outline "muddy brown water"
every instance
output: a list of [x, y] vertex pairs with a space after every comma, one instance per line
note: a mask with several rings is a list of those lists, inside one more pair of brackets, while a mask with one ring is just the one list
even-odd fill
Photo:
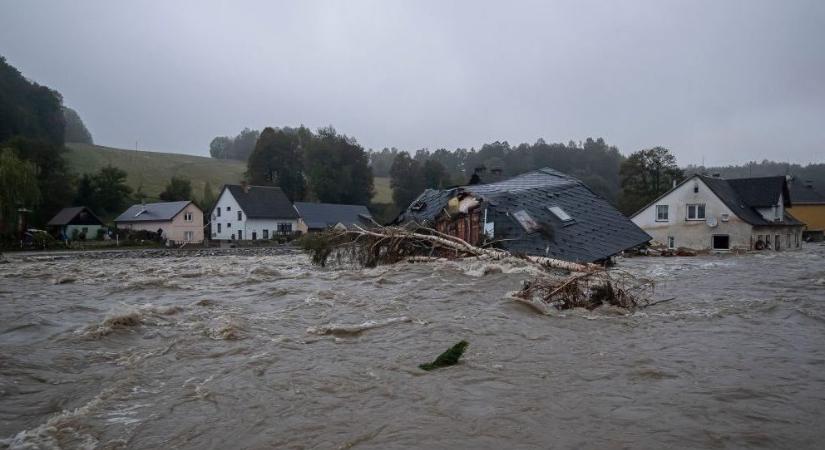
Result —
[[[0, 448], [404, 448], [823, 448], [825, 425], [825, 246], [810, 246], [796, 252], [686, 258], [638, 258], [619, 261], [619, 267], [658, 281], [657, 297], [676, 299], [626, 316], [598, 310], [541, 316], [506, 297], [531, 275], [527, 269], [474, 262], [398, 265], [366, 270], [319, 270], [296, 255], [80, 259], [18, 258], [0, 266]], [[427, 373], [416, 368], [463, 338], [471, 343], [460, 365]]]

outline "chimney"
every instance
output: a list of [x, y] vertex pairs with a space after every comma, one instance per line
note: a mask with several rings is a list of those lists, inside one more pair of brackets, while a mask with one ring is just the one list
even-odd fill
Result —
[[248, 193], [250, 188], [250, 187], [247, 181], [245, 180], [244, 180], [240, 183], [244, 193]]

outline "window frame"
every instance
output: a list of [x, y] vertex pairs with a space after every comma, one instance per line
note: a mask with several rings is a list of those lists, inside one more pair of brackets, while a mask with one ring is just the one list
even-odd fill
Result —
[[[667, 204], [658, 204], [656, 205], [655, 206], [655, 221], [658, 222], [669, 222], [669, 205]], [[664, 208], [664, 218], [660, 218], [660, 208]]]
[[[707, 208], [705, 203], [690, 203], [686, 204], [685, 215], [685, 221], [705, 221], [707, 217]], [[693, 207], [695, 213], [693, 218], [691, 216], [691, 208]], [[699, 212], [700, 206], [702, 211], [702, 217], [699, 217]]]
[[[711, 239], [711, 249], [715, 251], [721, 251], [726, 250], [724, 251], [730, 250], [731, 246], [730, 239], [730, 234], [720, 233], [718, 234], [712, 234]], [[717, 248], [715, 244], [716, 244], [716, 238], [719, 238], [717, 237], [722, 238], [722, 237], [727, 238], [727, 247], [723, 248]]]

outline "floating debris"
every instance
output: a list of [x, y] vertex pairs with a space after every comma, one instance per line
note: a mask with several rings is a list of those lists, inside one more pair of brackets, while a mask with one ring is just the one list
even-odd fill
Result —
[[426, 371], [430, 371], [439, 368], [456, 365], [466, 349], [469, 345], [467, 341], [462, 340], [438, 356], [433, 362], [419, 365], [420, 368]]

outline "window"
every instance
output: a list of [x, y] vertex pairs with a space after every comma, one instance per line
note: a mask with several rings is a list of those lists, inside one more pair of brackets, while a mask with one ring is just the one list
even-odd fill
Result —
[[194, 235], [193, 231], [185, 231], [184, 233], [184, 237], [185, 241], [192, 241], [194, 237]]
[[242, 240], [243, 238], [243, 234], [242, 230], [238, 230], [237, 234], [238, 238], [238, 240]]
[[240, 221], [242, 220], [242, 211], [237, 211], [237, 220]]
[[257, 238], [257, 234], [254, 230], [252, 233], [252, 240], [256, 240]]
[[226, 211], [231, 211], [231, 207], [230, 206], [226, 206]]
[[292, 232], [292, 224], [290, 223], [279, 223], [278, 226], [278, 232], [281, 234], [288, 234]]
[[712, 248], [715, 250], [728, 250], [730, 245], [729, 235], [712, 235]]
[[538, 230], [539, 226], [537, 222], [524, 210], [520, 210], [513, 213], [513, 216], [522, 227], [526, 231], [529, 233]]
[[779, 251], [780, 249], [781, 238], [779, 234], [776, 234], [774, 237], [775, 250]]
[[705, 220], [705, 204], [687, 204], [687, 213], [686, 220]]
[[221, 217], [221, 208], [219, 207], [216, 209], [217, 217]]
[[671, 236], [668, 236], [668, 247], [669, 249], [673, 249], [676, 248], [675, 243], [675, 237]]
[[729, 220], [729, 214], [725, 213], [721, 214], [721, 221], [724, 222], [728, 222]]
[[572, 220], [572, 217], [567, 214], [561, 207], [557, 206], [552, 206], [548, 208], [551, 212], [563, 222], [567, 222]]
[[669, 209], [668, 205], [657, 205], [656, 208], [656, 221], [663, 222], [667, 222], [669, 219]]
[[698, 182], [694, 182], [693, 191], [694, 193], [698, 193], [699, 191], [699, 187]]
[[262, 238], [265, 239], [269, 239], [269, 230], [267, 229], [263, 229], [262, 232]]
[[231, 228], [231, 223], [229, 222], [227, 222], [226, 225], [227, 228]]
[[193, 214], [190, 212], [188, 212], [184, 214], [184, 221], [189, 222], [191, 222], [193, 219]]
[[221, 223], [217, 223], [217, 232], [220, 233], [221, 233]]

